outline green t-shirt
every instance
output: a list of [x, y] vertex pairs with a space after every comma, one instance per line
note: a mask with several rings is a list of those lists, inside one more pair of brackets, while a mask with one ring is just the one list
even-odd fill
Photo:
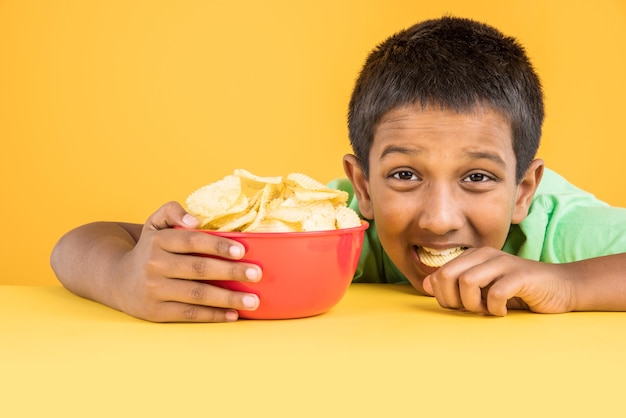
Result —
[[[612, 207], [596, 198], [595, 196], [572, 185], [555, 172], [545, 168], [543, 177], [531, 204], [528, 215], [520, 225], [512, 225], [502, 251], [528, 259], [551, 263], [561, 263], [626, 252], [626, 208]], [[352, 282], [398, 283], [407, 281], [404, 275], [393, 264], [383, 249], [378, 238], [375, 222], [370, 220], [370, 227], [366, 232], [358, 267]], [[348, 206], [360, 213], [352, 186], [346, 178], [329, 182], [330, 187], [346, 191], [349, 195]]]

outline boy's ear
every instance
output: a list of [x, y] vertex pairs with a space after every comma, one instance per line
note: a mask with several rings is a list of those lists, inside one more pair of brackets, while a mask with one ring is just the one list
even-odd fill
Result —
[[374, 219], [371, 200], [369, 190], [369, 185], [366, 177], [363, 172], [356, 156], [347, 153], [343, 158], [343, 165], [344, 171], [353, 186], [355, 195], [356, 196], [361, 214], [367, 219]]
[[523, 178], [517, 188], [517, 194], [514, 212], [512, 218], [512, 224], [520, 224], [526, 217], [534, 195], [542, 178], [544, 169], [544, 161], [540, 159], [537, 159], [532, 162]]

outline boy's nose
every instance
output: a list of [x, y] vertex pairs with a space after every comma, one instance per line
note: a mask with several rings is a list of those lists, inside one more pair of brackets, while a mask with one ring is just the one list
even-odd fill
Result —
[[463, 224], [463, 217], [462, 204], [451, 188], [442, 186], [430, 187], [420, 204], [421, 209], [418, 214], [418, 226], [437, 235], [442, 235], [460, 229]]

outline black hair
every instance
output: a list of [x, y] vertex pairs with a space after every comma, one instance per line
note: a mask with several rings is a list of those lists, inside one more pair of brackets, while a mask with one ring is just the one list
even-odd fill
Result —
[[511, 123], [513, 146], [516, 157], [516, 178], [520, 181], [536, 154], [539, 144], [544, 116], [543, 92], [540, 81], [523, 48], [516, 39], [507, 36], [489, 25], [468, 19], [447, 16], [437, 19], [424, 21], [393, 35], [378, 46], [370, 53], [356, 82], [349, 105], [348, 122], [350, 142], [364, 174], [368, 176], [369, 164], [368, 157], [376, 127], [382, 116], [391, 110], [405, 105], [438, 106], [444, 109], [453, 109], [459, 112], [470, 112], [478, 106], [485, 106], [500, 113]]

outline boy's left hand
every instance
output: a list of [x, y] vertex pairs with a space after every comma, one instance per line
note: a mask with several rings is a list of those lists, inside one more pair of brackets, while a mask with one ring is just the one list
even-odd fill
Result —
[[524, 259], [492, 248], [485, 247], [468, 249], [463, 254], [440, 268], [435, 272], [425, 278], [423, 285], [426, 292], [434, 296], [442, 307], [498, 316], [505, 316], [508, 309], [519, 309], [524, 308], [539, 313], [559, 313], [571, 311], [574, 290], [571, 283], [562, 275], [558, 264], [550, 264]]

